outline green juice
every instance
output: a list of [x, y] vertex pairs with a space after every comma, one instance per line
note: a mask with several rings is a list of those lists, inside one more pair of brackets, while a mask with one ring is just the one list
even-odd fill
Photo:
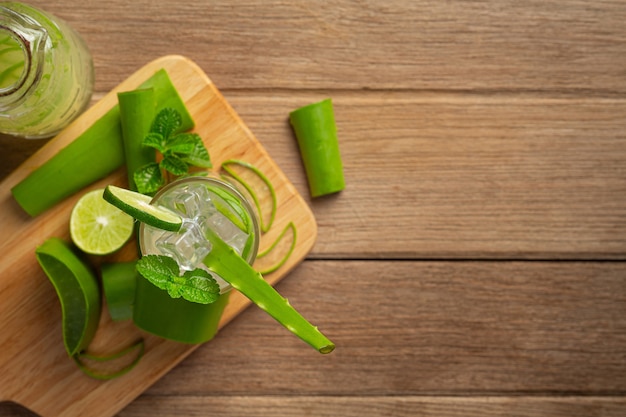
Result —
[[0, 90], [6, 90], [18, 85], [25, 71], [25, 52], [23, 51], [21, 42], [15, 37], [14, 33], [6, 29], [0, 28]]
[[88, 106], [93, 90], [94, 74], [91, 56], [86, 45], [79, 35], [61, 19], [36, 8], [18, 2], [0, 2], [0, 132], [28, 138], [40, 138], [53, 136], [80, 114]]

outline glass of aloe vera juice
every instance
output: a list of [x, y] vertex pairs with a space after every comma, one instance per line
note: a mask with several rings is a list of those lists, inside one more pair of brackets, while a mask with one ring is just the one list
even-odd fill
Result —
[[205, 304], [188, 301], [183, 298], [173, 298], [165, 291], [157, 287], [147, 280], [140, 277], [137, 282], [133, 318], [136, 325], [143, 330], [167, 339], [193, 344], [206, 342], [216, 334], [219, 322], [229, 297], [231, 285], [209, 269], [203, 262], [214, 247], [208, 238], [208, 233], [214, 233], [251, 265], [255, 260], [259, 245], [259, 224], [253, 208], [242, 192], [229, 182], [216, 177], [187, 177], [168, 184], [155, 195], [152, 203], [169, 209], [182, 216], [183, 222], [180, 232], [165, 231], [142, 223], [139, 229], [139, 244], [142, 255], [165, 255], [177, 261], [182, 273], [198, 268], [207, 269], [220, 286], [220, 294], [216, 302]]

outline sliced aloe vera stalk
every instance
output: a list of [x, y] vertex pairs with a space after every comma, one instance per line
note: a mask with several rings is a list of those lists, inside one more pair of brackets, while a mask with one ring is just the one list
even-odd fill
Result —
[[[16, 201], [30, 216], [36, 216], [86, 186], [106, 176], [123, 165], [125, 161], [119, 106], [116, 105], [72, 142], [10, 190]], [[142, 88], [153, 88], [157, 111], [166, 107], [174, 108], [181, 113], [182, 119], [181, 131], [190, 130], [195, 124], [165, 70], [161, 69], [139, 87]]]
[[345, 188], [345, 182], [343, 170], [343, 165], [339, 149], [333, 106], [330, 98], [322, 101], [305, 106], [290, 112], [290, 121], [296, 136], [305, 170], [308, 178], [310, 193], [312, 197], [317, 197], [338, 192]]
[[128, 262], [110, 263], [106, 263], [101, 266], [102, 285], [106, 302], [108, 307], [109, 314], [114, 321], [119, 321], [131, 319], [133, 315], [133, 308], [136, 286], [136, 282], [139, 276], [136, 269], [136, 260]]
[[143, 166], [149, 163], [155, 162], [156, 156], [154, 149], [143, 145], [143, 140], [150, 130], [153, 121], [155, 116], [155, 108], [154, 89], [150, 88], [146, 89], [140, 89], [118, 93], [118, 103], [120, 110], [120, 116], [125, 157], [128, 182], [129, 188], [134, 191], [138, 190], [134, 179], [134, 175], [137, 170]]
[[96, 277], [90, 269], [76, 254], [65, 241], [54, 237], [49, 239], [36, 249], [36, 256], [39, 263], [53, 285], [59, 298], [62, 310], [62, 324], [64, 345], [69, 356], [73, 357], [85, 350], [94, 337], [99, 321], [101, 309], [101, 298]]

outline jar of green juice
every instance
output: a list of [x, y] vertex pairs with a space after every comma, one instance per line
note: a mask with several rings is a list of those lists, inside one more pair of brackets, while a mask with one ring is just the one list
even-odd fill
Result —
[[43, 138], [55, 135], [86, 109], [91, 99], [94, 80], [94, 73], [91, 55], [85, 43], [77, 33], [61, 19], [37, 8], [18, 2], [0, 2], [0, 133], [29, 138]]

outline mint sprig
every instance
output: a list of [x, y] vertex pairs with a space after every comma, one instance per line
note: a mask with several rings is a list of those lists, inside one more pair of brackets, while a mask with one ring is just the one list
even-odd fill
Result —
[[212, 276], [206, 271], [202, 269], [195, 269], [191, 271], [186, 271], [181, 277], [178, 264], [172, 257], [157, 255], [147, 255], [138, 260], [136, 268], [138, 272], [151, 283], [157, 287], [168, 292], [171, 298], [183, 298], [188, 301], [204, 304], [214, 303], [218, 298], [220, 291], [220, 287]]
[[212, 165], [209, 154], [200, 136], [194, 133], [184, 132], [177, 132], [182, 124], [182, 116], [177, 110], [170, 108], [164, 108], [156, 116], [149, 133], [144, 137], [142, 145], [154, 149], [162, 154], [161, 162], [152, 162], [142, 166], [134, 172], [133, 178], [139, 192], [143, 194], [152, 195], [165, 184], [165, 172], [178, 176], [187, 175], [191, 166], [202, 168], [211, 168]]

